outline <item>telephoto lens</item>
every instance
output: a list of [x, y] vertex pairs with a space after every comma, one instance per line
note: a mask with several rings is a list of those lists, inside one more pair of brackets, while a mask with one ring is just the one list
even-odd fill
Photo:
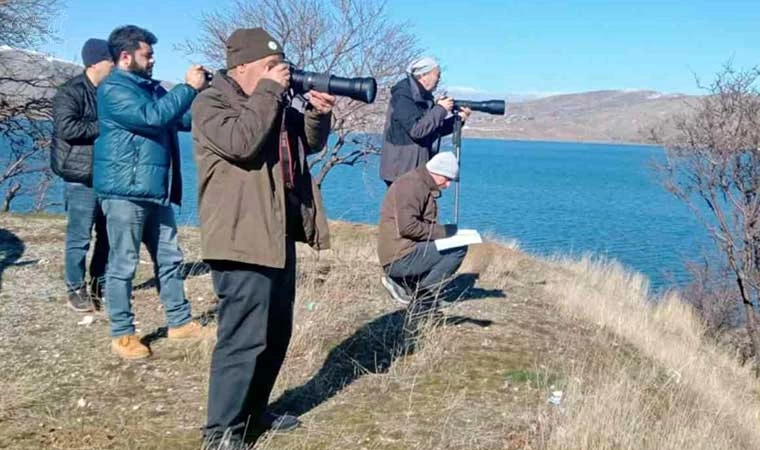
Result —
[[459, 100], [454, 100], [454, 109], [457, 110], [465, 107], [475, 111], [483, 112], [494, 115], [504, 115], [506, 108], [505, 101], [501, 100], [475, 101]]
[[329, 95], [345, 96], [366, 103], [373, 103], [375, 99], [377, 87], [375, 79], [370, 77], [345, 78], [325, 73], [308, 72], [295, 68], [291, 65], [291, 76], [290, 85], [293, 90], [298, 93], [305, 93], [311, 90], [331, 94]]

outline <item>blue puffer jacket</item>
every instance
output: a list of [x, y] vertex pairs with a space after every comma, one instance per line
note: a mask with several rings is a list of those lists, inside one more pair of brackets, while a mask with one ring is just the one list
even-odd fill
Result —
[[146, 79], [126, 71], [115, 69], [112, 73], [98, 88], [97, 106], [100, 134], [95, 143], [93, 154], [93, 186], [97, 194], [103, 198], [112, 198], [154, 202], [165, 205], [170, 203], [181, 204], [182, 189], [177, 131], [189, 131], [191, 123], [189, 110], [197, 90], [186, 84], [179, 84], [168, 92], [160, 86], [158, 81]]

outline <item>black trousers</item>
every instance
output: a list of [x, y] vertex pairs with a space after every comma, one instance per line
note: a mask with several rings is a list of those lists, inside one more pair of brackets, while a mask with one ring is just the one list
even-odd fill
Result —
[[287, 248], [286, 268], [280, 269], [228, 261], [216, 261], [210, 262], [214, 290], [219, 299], [217, 342], [211, 360], [206, 429], [205, 435], [211, 438], [218, 436], [229, 428], [236, 434], [241, 434], [248, 428], [256, 428], [267, 405], [272, 390], [286, 354], [292, 332], [293, 310], [295, 295], [296, 268], [295, 243], [288, 239]]

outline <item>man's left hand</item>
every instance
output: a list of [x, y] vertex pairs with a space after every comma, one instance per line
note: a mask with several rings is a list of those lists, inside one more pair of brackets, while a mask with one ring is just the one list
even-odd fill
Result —
[[327, 114], [331, 112], [336, 102], [336, 97], [332, 95], [311, 90], [308, 94], [309, 94], [308, 101], [319, 113], [323, 114]]
[[462, 121], [464, 122], [468, 119], [472, 112], [471, 108], [463, 107], [459, 109], [459, 113], [458, 113]]

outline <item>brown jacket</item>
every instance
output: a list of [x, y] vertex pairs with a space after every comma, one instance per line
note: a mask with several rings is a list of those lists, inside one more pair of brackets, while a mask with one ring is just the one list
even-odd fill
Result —
[[[271, 80], [261, 80], [251, 96], [246, 96], [237, 83], [221, 71], [214, 77], [210, 87], [199, 94], [192, 106], [194, 154], [198, 173], [202, 252], [204, 260], [227, 260], [278, 268], [285, 267], [286, 249], [286, 228], [293, 239], [307, 243], [316, 249], [329, 249], [329, 235], [320, 192], [311, 179], [305, 155], [324, 147], [329, 133], [331, 115], [321, 115], [312, 110], [302, 113], [284, 105], [283, 87]], [[279, 152], [279, 137], [283, 114], [287, 114], [286, 124], [295, 166], [295, 187], [292, 192], [300, 199], [300, 205], [289, 209], [286, 218], [286, 196]]]
[[386, 194], [381, 207], [378, 240], [378, 254], [381, 265], [385, 266], [411, 253], [417, 243], [446, 237], [446, 230], [444, 226], [437, 223], [438, 210], [436, 200], [440, 195], [440, 191], [424, 165], [403, 175], [392, 184]]

